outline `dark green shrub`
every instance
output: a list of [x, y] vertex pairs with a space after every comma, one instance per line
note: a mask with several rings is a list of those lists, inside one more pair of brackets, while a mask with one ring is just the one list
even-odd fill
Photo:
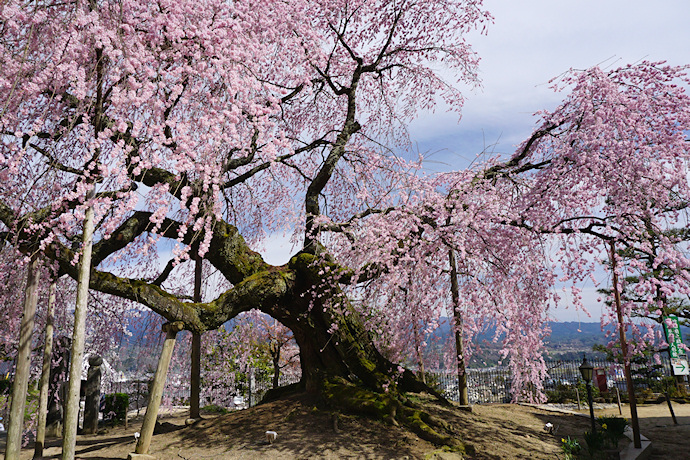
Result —
[[207, 413], [208, 413], [223, 415], [231, 412], [226, 408], [215, 404], [211, 404], [203, 407], [202, 410]]
[[619, 442], [624, 436], [625, 429], [627, 425], [627, 421], [625, 418], [613, 416], [599, 416], [597, 421], [602, 430], [605, 442], [612, 448], [617, 448]]
[[[546, 390], [546, 394], [549, 403], [571, 403], [577, 401], [577, 396], [576, 387], [578, 391], [581, 404], [587, 406], [587, 392], [585, 383], [582, 381], [578, 381], [577, 385], [575, 385], [560, 383], [552, 390]], [[592, 393], [593, 399], [600, 399], [601, 396], [597, 387], [593, 385], [592, 388]]]
[[129, 404], [129, 395], [124, 393], [114, 393], [105, 395], [104, 419], [113, 422], [120, 422], [125, 420], [125, 419]]
[[584, 438], [587, 445], [587, 450], [590, 456], [590, 457], [594, 457], [595, 454], [601, 451], [604, 446], [604, 437], [601, 431], [590, 432], [589, 430], [584, 433]]

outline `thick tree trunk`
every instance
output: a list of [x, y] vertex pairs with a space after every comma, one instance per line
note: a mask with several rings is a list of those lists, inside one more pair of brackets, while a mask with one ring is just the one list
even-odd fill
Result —
[[[201, 367], [200, 363], [201, 355], [201, 334], [193, 331], [192, 338], [191, 355], [190, 390], [190, 419], [196, 419], [200, 418], [200, 381]], [[194, 292], [194, 302], [201, 303], [202, 259], [197, 258], [195, 263]]]
[[[76, 440], [78, 429], [79, 406], [83, 356], [85, 341], [85, 324], [87, 309], [94, 226], [94, 210], [90, 205], [85, 212], [82, 253], [80, 261], [74, 324], [68, 387], [64, 424], [64, 434], [62, 460], [73, 460], [75, 456]], [[91, 199], [93, 195], [93, 190], [87, 195], [87, 199]]]
[[[315, 256], [301, 253], [290, 261], [289, 268], [293, 271], [295, 282], [289, 295], [283, 297], [281, 302], [262, 305], [261, 310], [279, 321], [291, 330], [300, 350], [300, 360], [302, 372], [302, 383], [308, 392], [318, 393], [323, 391], [325, 383], [330, 379], [344, 379], [376, 392], [384, 393], [397, 389], [401, 391], [427, 391], [446, 401], [441, 396], [418, 379], [409, 371], [401, 372], [399, 367], [381, 355], [355, 309], [348, 305], [348, 301], [336, 283], [325, 285], [319, 272], [323, 269], [315, 261]], [[337, 309], [330, 308], [329, 303], [341, 303]], [[348, 314], [335, 313], [344, 307]]]
[[451, 285], [451, 291], [453, 314], [455, 330], [456, 357], [458, 380], [459, 404], [464, 405], [469, 405], [467, 378], [467, 373], [464, 358], [463, 325], [463, 319], [459, 309], [459, 292], [457, 267], [454, 249], [449, 250], [449, 257]]
[[38, 259], [35, 255], [31, 260], [28, 267], [22, 319], [21, 318], [19, 344], [16, 362], [16, 367], [12, 389], [12, 398], [10, 410], [8, 431], [5, 456], [5, 460], [11, 460], [18, 459], [21, 448], [24, 416], [30, 368], [31, 354], [31, 340], [33, 331], [37, 301], [38, 282], [40, 273], [38, 269]]
[[42, 456], [45, 439], [48, 408], [48, 399], [50, 380], [51, 362], [53, 346], [54, 322], [54, 314], [56, 295], [56, 290], [57, 280], [53, 279], [50, 286], [48, 304], [47, 308], [42, 371], [39, 386], [39, 404], [34, 455], [34, 459]]
[[[317, 303], [302, 299], [302, 303], [293, 303], [287, 308], [270, 308], [265, 311], [291, 329], [300, 349], [300, 360], [302, 368], [302, 382], [298, 388], [304, 388], [307, 392], [318, 393], [326, 404], [333, 410], [366, 415], [396, 425], [403, 425], [425, 440], [463, 450], [463, 444], [452, 436], [446, 423], [431, 416], [405, 397], [404, 392], [426, 392], [437, 397], [441, 403], [450, 404], [439, 393], [430, 388], [409, 370], [403, 370], [381, 355], [376, 348], [374, 342], [354, 309], [348, 309], [348, 315], [335, 314], [333, 310]], [[280, 397], [282, 390], [268, 392], [267, 399]], [[331, 301], [346, 302], [336, 293], [330, 296]], [[297, 295], [296, 299], [307, 298]]]
[[272, 388], [276, 390], [279, 386], [280, 374], [280, 363], [281, 347], [278, 342], [272, 342], [270, 345], [270, 350], [272, 358], [273, 368]]
[[355, 311], [351, 310], [347, 316], [333, 314], [332, 310], [317, 306], [310, 307], [306, 300], [303, 305], [293, 304], [289, 310], [273, 308], [265, 311], [291, 329], [300, 350], [300, 359], [302, 374], [302, 382], [307, 392], [318, 393], [322, 392], [327, 381], [334, 379], [344, 379], [362, 386], [374, 392], [384, 393], [396, 389], [403, 391], [425, 391], [440, 396], [421, 381], [410, 371], [400, 372], [399, 368], [379, 353], [369, 333]]

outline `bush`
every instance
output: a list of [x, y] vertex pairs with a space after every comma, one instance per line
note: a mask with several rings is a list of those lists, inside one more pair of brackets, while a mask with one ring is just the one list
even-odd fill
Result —
[[222, 415], [230, 413], [231, 411], [224, 407], [214, 404], [209, 404], [211, 405], [204, 406], [201, 410], [207, 413], [217, 414]]
[[613, 448], [617, 448], [619, 442], [624, 436], [625, 429], [627, 425], [627, 420], [624, 418], [613, 416], [601, 416], [596, 420], [601, 427], [606, 444]]
[[114, 393], [105, 395], [104, 418], [105, 419], [112, 422], [121, 422], [125, 420], [129, 404], [129, 395], [125, 393]]
[[604, 446], [604, 438], [603, 434], [599, 431], [591, 432], [587, 430], [584, 434], [584, 438], [587, 445], [587, 450], [591, 458], [595, 456], [594, 455], [602, 450]]
[[[581, 404], [586, 405], [588, 404], [587, 399], [587, 392], [586, 385], [583, 381], [579, 381], [577, 385], [573, 385], [564, 383], [560, 383], [552, 390], [546, 390], [547, 401], [550, 403], [571, 403], [577, 400], [576, 387], [578, 391]], [[592, 393], [593, 399], [597, 399], [601, 398], [600, 392], [594, 384], [592, 387]]]

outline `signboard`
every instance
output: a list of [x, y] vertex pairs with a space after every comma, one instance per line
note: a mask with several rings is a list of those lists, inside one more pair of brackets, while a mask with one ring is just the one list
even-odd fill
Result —
[[669, 345], [669, 352], [673, 373], [675, 375], [690, 375], [690, 369], [685, 351], [682, 346], [682, 337], [677, 316], [673, 315], [669, 315], [663, 322], [664, 331], [666, 336], [666, 340]]
[[688, 360], [680, 358], [671, 358], [671, 363], [673, 374], [677, 376], [680, 375], [690, 375], [690, 369], [688, 365]]

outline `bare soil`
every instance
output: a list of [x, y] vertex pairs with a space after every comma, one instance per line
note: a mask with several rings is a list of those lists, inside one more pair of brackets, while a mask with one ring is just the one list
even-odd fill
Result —
[[[186, 413], [181, 410], [159, 416], [159, 425], [153, 438], [150, 453], [159, 459], [357, 459], [457, 459], [464, 458], [480, 460], [521, 459], [552, 459], [563, 458], [560, 450], [561, 438], [569, 435], [579, 437], [589, 428], [589, 418], [570, 414], [564, 414], [527, 406], [506, 404], [474, 406], [471, 413], [456, 407], [444, 408], [425, 397], [421, 397], [428, 411], [450, 423], [456, 436], [469, 446], [469, 452], [463, 457], [457, 453], [449, 452], [420, 439], [404, 429], [371, 419], [338, 414], [319, 409], [314, 400], [302, 395], [223, 415], [205, 414], [203, 420], [191, 426], [185, 426]], [[653, 440], [653, 459], [690, 458], [690, 405], [674, 405], [679, 425], [673, 426], [667, 404], [638, 407], [642, 434]], [[77, 437], [77, 459], [125, 459], [135, 446], [134, 432], [141, 428], [141, 416], [131, 421], [127, 430], [122, 426], [107, 428], [98, 435]], [[60, 439], [48, 440], [43, 459], [60, 459]], [[265, 438], [266, 430], [276, 431], [278, 436], [274, 444], [268, 444]], [[545, 433], [544, 426], [548, 421], [558, 428], [555, 433]], [[22, 453], [21, 460], [32, 458], [33, 449], [26, 448]], [[602, 410], [596, 414], [618, 413], [618, 408]], [[0, 452], [4, 451], [4, 439], [0, 439]]]
[[[652, 449], [650, 459], [654, 460], [685, 459], [690, 459], [690, 404], [672, 402], [672, 407], [676, 417], [677, 425], [674, 424], [667, 402], [663, 402], [659, 404], [652, 404], [638, 405], [637, 410], [641, 434], [649, 439], [652, 443]], [[618, 407], [597, 411], [595, 415], [605, 414], [610, 415], [619, 415]], [[630, 420], [630, 408], [625, 404], [622, 408], [622, 415]]]

